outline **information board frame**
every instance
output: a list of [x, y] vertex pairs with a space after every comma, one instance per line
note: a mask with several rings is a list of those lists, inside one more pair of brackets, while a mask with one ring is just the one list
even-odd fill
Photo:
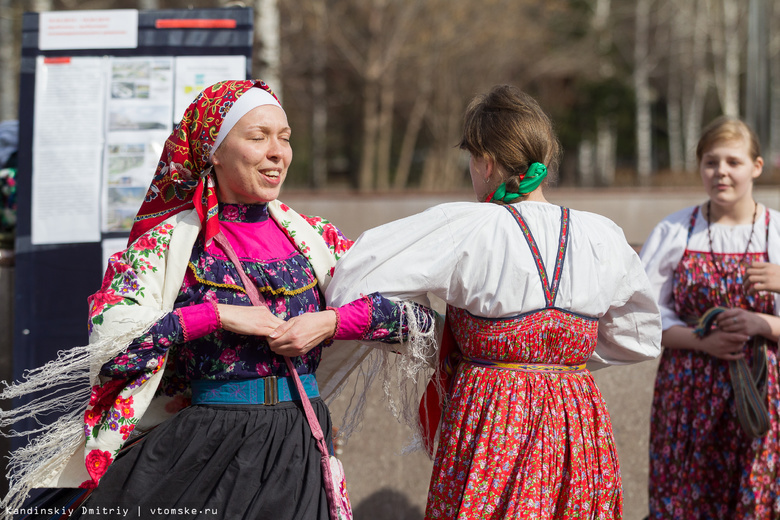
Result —
[[[107, 240], [126, 240], [127, 232], [107, 232], [101, 229], [101, 240], [96, 242], [58, 243], [35, 244], [32, 239], [33, 221], [32, 217], [34, 169], [33, 165], [35, 128], [34, 120], [37, 64], [40, 59], [91, 57], [179, 57], [242, 56], [246, 58], [245, 79], [251, 78], [254, 10], [244, 7], [226, 7], [210, 9], [172, 9], [137, 11], [137, 46], [133, 48], [99, 49], [40, 49], [40, 13], [27, 13], [23, 15], [19, 108], [19, 167], [17, 175], [17, 220], [15, 250], [14, 330], [13, 335], [13, 376], [16, 381], [22, 379], [26, 370], [40, 366], [56, 358], [58, 351], [87, 343], [87, 297], [99, 289], [105, 266], [103, 243]], [[18, 430], [35, 425], [21, 423]], [[24, 444], [15, 438], [12, 447]]]

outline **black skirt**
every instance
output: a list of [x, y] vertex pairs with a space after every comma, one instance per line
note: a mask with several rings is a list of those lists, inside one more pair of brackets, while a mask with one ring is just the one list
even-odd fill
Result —
[[[293, 401], [272, 406], [252, 405], [205, 405], [191, 406], [157, 427], [127, 453], [112, 464], [98, 486], [73, 517], [88, 520], [116, 518], [267, 520], [328, 520], [328, 505], [323, 483], [320, 461], [321, 456], [300, 403]], [[328, 408], [320, 398], [312, 398], [311, 402], [330, 446], [332, 428]]]

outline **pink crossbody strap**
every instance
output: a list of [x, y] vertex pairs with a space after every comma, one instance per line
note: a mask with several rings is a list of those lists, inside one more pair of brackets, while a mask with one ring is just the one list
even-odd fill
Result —
[[[299, 376], [289, 357], [283, 356], [291, 376], [294, 380], [302, 403], [307, 420], [317, 443], [318, 448], [321, 453], [321, 464], [326, 493], [328, 499], [329, 515], [332, 520], [338, 520], [337, 502], [329, 458], [329, 452], [321, 426], [315, 414]], [[244, 271], [241, 263], [226, 236], [221, 231], [213, 238], [235, 266], [241, 279], [245, 292], [254, 306], [267, 306], [265, 300]]]

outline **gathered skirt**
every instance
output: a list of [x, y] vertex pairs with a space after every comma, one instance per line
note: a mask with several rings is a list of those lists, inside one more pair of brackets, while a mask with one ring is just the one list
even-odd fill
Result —
[[[110, 467], [97, 488], [72, 518], [86, 519], [125, 518], [262, 520], [328, 520], [328, 504], [323, 485], [319, 451], [300, 402], [284, 402], [274, 406], [250, 405], [201, 405], [189, 407], [156, 428]], [[321, 398], [312, 398], [311, 402], [330, 446], [332, 427], [328, 409]]]
[[518, 519], [553, 520], [616, 520], [622, 518], [622, 489], [619, 465], [609, 415], [604, 401], [590, 373], [551, 375], [488, 369], [471, 365], [459, 370], [444, 418], [428, 496], [425, 520]]

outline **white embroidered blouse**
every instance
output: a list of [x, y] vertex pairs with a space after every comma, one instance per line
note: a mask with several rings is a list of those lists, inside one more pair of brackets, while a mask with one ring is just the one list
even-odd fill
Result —
[[[493, 318], [510, 317], [545, 307], [544, 290], [530, 249], [518, 224], [508, 210], [496, 204], [457, 202], [436, 206], [418, 214], [366, 231], [338, 263], [325, 297], [332, 306], [377, 291], [390, 298], [424, 301], [430, 293], [477, 316]], [[608, 218], [591, 213], [571, 209], [570, 232], [557, 298], [553, 306], [599, 320], [599, 342], [589, 364], [592, 369], [608, 364], [627, 364], [654, 358], [660, 354], [661, 321], [653, 292], [637, 255], [627, 242], [621, 229]], [[553, 269], [561, 230], [561, 207], [546, 203], [525, 201], [514, 205], [527, 222], [548, 272]]]

